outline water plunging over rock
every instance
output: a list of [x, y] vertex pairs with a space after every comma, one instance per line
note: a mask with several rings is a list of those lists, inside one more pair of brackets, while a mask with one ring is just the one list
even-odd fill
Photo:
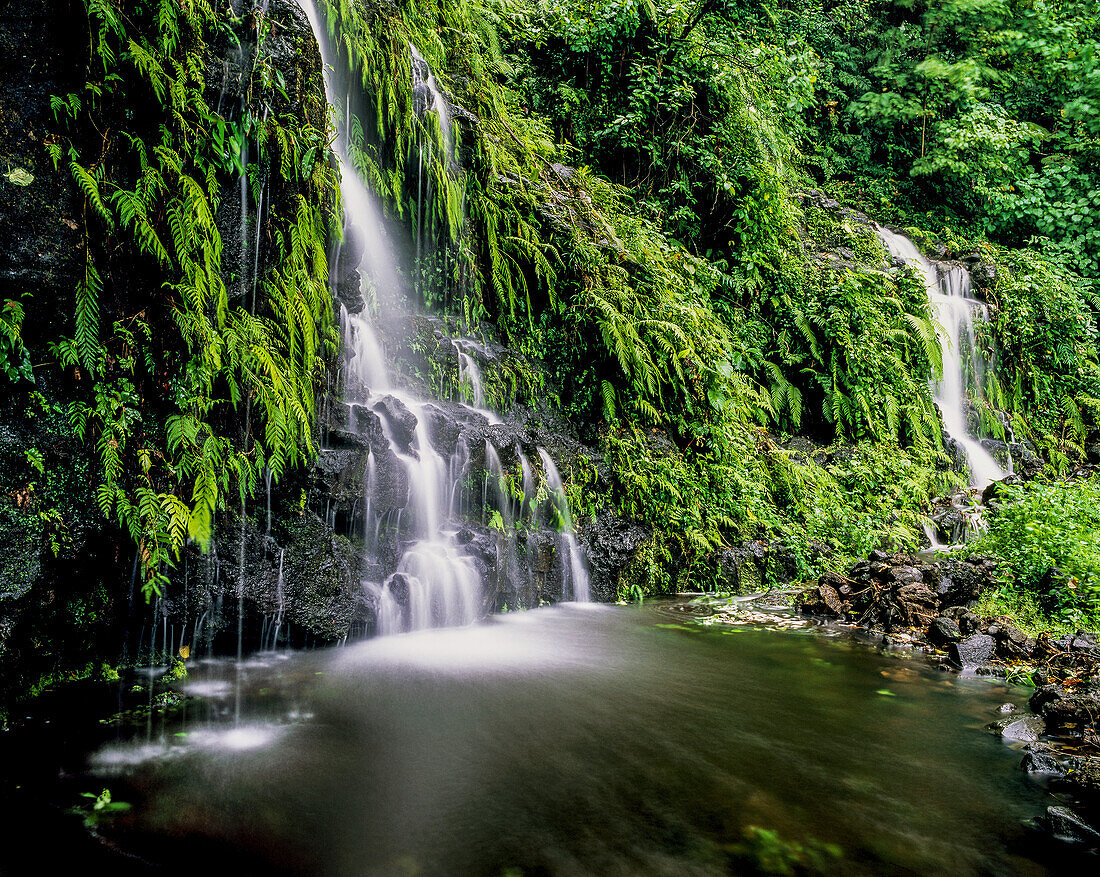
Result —
[[963, 266], [928, 261], [909, 239], [884, 227], [876, 227], [889, 253], [917, 269], [924, 279], [930, 304], [939, 326], [937, 332], [942, 358], [942, 377], [935, 385], [935, 399], [939, 407], [946, 432], [964, 451], [968, 465], [971, 485], [980, 489], [1008, 475], [969, 428], [969, 402], [981, 400], [986, 363], [977, 345], [974, 324], [974, 314], [988, 315], [987, 306], [971, 296], [970, 276]]
[[[341, 173], [346, 243], [330, 262], [337, 266], [344, 361], [342, 387], [347, 417], [326, 452], [345, 497], [346, 530], [364, 536], [364, 591], [377, 633], [469, 624], [494, 608], [501, 593], [516, 593], [515, 581], [526, 581], [560, 568], [560, 594], [582, 602], [589, 599], [588, 576], [557, 467], [545, 451], [539, 450], [556, 514], [559, 535], [528, 530], [523, 563], [518, 556], [518, 536], [513, 527], [524, 509], [515, 510], [505, 488], [507, 475], [488, 430], [499, 429], [516, 448], [526, 498], [533, 499], [537, 490], [521, 442], [494, 412], [487, 410], [483, 379], [476, 357], [486, 355], [484, 346], [469, 338], [447, 339], [437, 330], [438, 343], [452, 347], [457, 360], [459, 384], [470, 403], [426, 399], [390, 368], [378, 327], [401, 308], [407, 297], [396, 262], [381, 225], [381, 209], [351, 160], [355, 148], [348, 133], [360, 98], [355, 78], [347, 74], [315, 7], [304, 2], [326, 66], [326, 91], [330, 104], [344, 110], [334, 148]], [[448, 105], [427, 62], [412, 48], [414, 89], [420, 113], [437, 112], [448, 165], [454, 167], [454, 133]], [[344, 303], [356, 274], [364, 306], [358, 313]], [[540, 584], [519, 600], [521, 605], [537, 605], [552, 591]], [[556, 535], [559, 564], [547, 563], [542, 546]], [[420, 250], [426, 240], [417, 228], [417, 258], [432, 258]], [[529, 508], [529, 524], [540, 523]], [[334, 507], [331, 523], [340, 521]]]
[[559, 472], [554, 462], [545, 449], [539, 447], [538, 452], [540, 456], [551, 492], [551, 501], [560, 519], [560, 536], [563, 553], [568, 570], [568, 580], [573, 600], [586, 603], [589, 599], [589, 581], [582, 554], [575, 535], [568, 500], [564, 493], [563, 483]]

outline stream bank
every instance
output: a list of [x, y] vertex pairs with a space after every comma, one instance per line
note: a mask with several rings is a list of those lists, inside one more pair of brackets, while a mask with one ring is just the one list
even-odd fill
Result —
[[1017, 679], [1034, 687], [1028, 703], [1032, 716], [1011, 717], [993, 727], [994, 732], [1028, 744], [1020, 767], [1027, 772], [1055, 776], [1077, 798], [1089, 822], [1056, 804], [1049, 808], [1046, 827], [1057, 836], [1096, 848], [1100, 843], [1100, 831], [1095, 828], [1100, 811], [1100, 637], [1084, 630], [1057, 635], [1045, 631], [1030, 637], [1007, 617], [982, 617], [972, 609], [982, 594], [995, 587], [996, 560], [982, 555], [950, 555], [940, 558], [876, 551], [843, 574], [828, 574], [796, 597], [796, 608], [805, 615], [842, 621], [880, 636], [883, 647], [921, 652], [933, 666], [960, 674]]

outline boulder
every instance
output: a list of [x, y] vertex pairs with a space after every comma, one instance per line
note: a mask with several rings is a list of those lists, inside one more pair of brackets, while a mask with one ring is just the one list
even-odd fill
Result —
[[418, 423], [417, 418], [402, 401], [391, 395], [383, 395], [372, 405], [372, 409], [385, 421], [391, 438], [400, 451], [407, 452], [410, 448], [415, 438], [415, 431]]
[[1100, 832], [1086, 822], [1069, 808], [1061, 806], [1049, 806], [1047, 810], [1046, 822], [1049, 829], [1055, 837], [1063, 840], [1093, 844], [1100, 842]]
[[1072, 689], [1066, 689], [1056, 683], [1039, 686], [1028, 702], [1031, 710], [1045, 719], [1049, 732], [1079, 732], [1093, 722], [1100, 713], [1100, 692], [1096, 683]]
[[957, 622], [947, 617], [942, 616], [935, 618], [929, 627], [927, 635], [929, 640], [935, 645], [945, 647], [962, 639], [962, 633]]
[[950, 645], [949, 650], [949, 660], [957, 667], [964, 670], [975, 669], [987, 663], [994, 657], [996, 642], [993, 637], [983, 634], [974, 634], [964, 640]]
[[1000, 734], [1004, 739], [1030, 743], [1037, 742], [1045, 732], [1045, 723], [1043, 719], [1037, 716], [1025, 716], [1009, 722], [1000, 728]]
[[994, 620], [994, 623], [990, 625], [987, 632], [997, 640], [997, 652], [1000, 657], [1007, 659], [1015, 659], [1028, 657], [1034, 645], [1023, 632], [1005, 617], [1001, 616]]
[[1020, 768], [1028, 773], [1061, 776], [1065, 776], [1065, 770], [1060, 761], [1050, 753], [1037, 751], [1028, 751], [1020, 762]]

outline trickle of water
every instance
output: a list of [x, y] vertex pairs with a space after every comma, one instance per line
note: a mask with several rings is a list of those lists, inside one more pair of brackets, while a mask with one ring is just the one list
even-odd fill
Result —
[[970, 276], [962, 266], [931, 262], [922, 255], [911, 240], [884, 227], [875, 227], [889, 253], [915, 267], [924, 278], [929, 301], [938, 325], [937, 334], [941, 351], [943, 375], [935, 384], [934, 395], [941, 412], [946, 432], [964, 449], [970, 472], [970, 485], [980, 489], [1008, 475], [968, 427], [968, 401], [981, 399], [986, 363], [978, 347], [974, 325], [974, 313], [988, 317], [988, 306], [972, 297]]
[[577, 542], [568, 499], [564, 492], [564, 486], [559, 472], [553, 460], [545, 449], [540, 447], [538, 451], [551, 493], [551, 501], [555, 507], [560, 518], [560, 542], [568, 572], [568, 583], [571, 587], [572, 599], [577, 602], [590, 602], [589, 579], [582, 550]]
[[435, 75], [428, 63], [415, 46], [410, 44], [414, 82], [414, 95], [427, 94], [423, 99], [425, 111], [434, 111], [437, 115], [446, 157], [449, 163], [454, 160], [455, 154], [453, 119], [449, 104], [438, 85]]

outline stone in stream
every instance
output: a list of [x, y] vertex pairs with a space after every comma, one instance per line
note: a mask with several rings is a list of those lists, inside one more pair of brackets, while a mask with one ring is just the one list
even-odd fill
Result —
[[1092, 844], [1100, 842], [1100, 832], [1086, 822], [1068, 808], [1061, 806], [1049, 806], [1047, 810], [1047, 824], [1052, 834], [1059, 839]]
[[1016, 712], [1017, 706], [1011, 703], [1006, 703], [1001, 705], [998, 710], [1000, 713], [1005, 714]]
[[992, 637], [984, 634], [975, 634], [960, 642], [951, 644], [949, 648], [949, 660], [957, 667], [964, 670], [974, 669], [988, 663], [993, 657], [995, 650], [996, 642]]
[[1020, 768], [1028, 773], [1046, 774], [1058, 776], [1064, 776], [1066, 772], [1059, 760], [1049, 753], [1037, 751], [1029, 751], [1024, 756], [1020, 764]]
[[928, 638], [934, 645], [945, 647], [962, 639], [962, 633], [957, 622], [945, 616], [941, 616], [934, 619], [928, 630]]
[[1038, 741], [1046, 729], [1044, 720], [1037, 716], [1025, 716], [1004, 724], [1000, 728], [1000, 734], [1004, 739], [1030, 743]]

